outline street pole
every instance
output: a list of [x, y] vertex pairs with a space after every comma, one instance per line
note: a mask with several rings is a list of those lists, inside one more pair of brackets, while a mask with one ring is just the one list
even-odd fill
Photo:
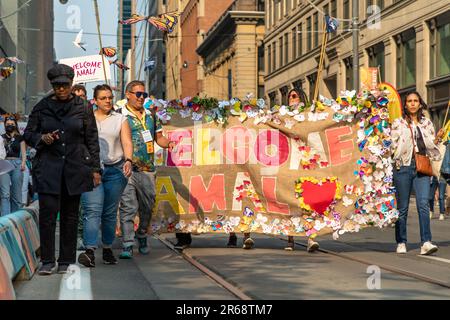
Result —
[[352, 3], [353, 4], [352, 9], [353, 13], [352, 22], [353, 46], [353, 89], [359, 92], [360, 83], [359, 76], [359, 27], [358, 23], [359, 9], [359, 0], [353, 0]]

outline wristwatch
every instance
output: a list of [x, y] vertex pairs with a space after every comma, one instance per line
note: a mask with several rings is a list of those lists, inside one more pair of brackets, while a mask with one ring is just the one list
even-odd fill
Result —
[[133, 163], [132, 159], [128, 158], [127, 159], [126, 157], [125, 162], [128, 162], [129, 161], [132, 165]]

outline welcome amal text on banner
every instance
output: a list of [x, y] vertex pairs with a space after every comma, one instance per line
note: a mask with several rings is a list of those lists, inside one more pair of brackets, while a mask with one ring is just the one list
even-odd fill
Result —
[[379, 117], [388, 110], [376, 105], [366, 110], [351, 110], [333, 100], [323, 104], [320, 112], [293, 112], [283, 106], [274, 112], [253, 114], [247, 109], [245, 117], [230, 116], [226, 127], [184, 111], [172, 112], [170, 120], [164, 127], [165, 135], [178, 143], [172, 154], [156, 147], [157, 176], [156, 181], [156, 206], [151, 226], [153, 232], [191, 232], [195, 233], [216, 232], [251, 232], [281, 235], [312, 236], [334, 232], [336, 236], [345, 232], [356, 232], [361, 227], [372, 225], [383, 227], [395, 220], [397, 215], [392, 185], [392, 169], [389, 156], [389, 134], [388, 121]]

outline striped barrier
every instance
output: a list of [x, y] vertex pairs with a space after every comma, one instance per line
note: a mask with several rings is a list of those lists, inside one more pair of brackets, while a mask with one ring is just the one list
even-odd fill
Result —
[[38, 266], [38, 259], [36, 253], [40, 246], [37, 220], [38, 214], [38, 208], [33, 206], [6, 216], [0, 217], [0, 300], [7, 299], [15, 299], [15, 295], [11, 280], [28, 280], [33, 276]]

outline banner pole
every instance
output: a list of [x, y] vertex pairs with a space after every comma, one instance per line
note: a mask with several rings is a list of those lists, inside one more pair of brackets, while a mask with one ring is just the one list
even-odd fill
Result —
[[324, 33], [320, 55], [318, 70], [317, 76], [314, 93], [313, 102], [317, 101], [318, 93], [319, 89], [319, 85], [321, 77], [322, 70], [325, 51], [327, 40], [328, 33], [326, 31], [326, 22], [324, 22]]
[[103, 47], [101, 38], [100, 25], [100, 20], [99, 16], [98, 5], [97, 0], [93, 0], [94, 2], [95, 12], [96, 16], [97, 30], [99, 39], [100, 49], [100, 53], [102, 57], [103, 70], [106, 84], [109, 84], [107, 79], [105, 63], [105, 59], [103, 53]]

